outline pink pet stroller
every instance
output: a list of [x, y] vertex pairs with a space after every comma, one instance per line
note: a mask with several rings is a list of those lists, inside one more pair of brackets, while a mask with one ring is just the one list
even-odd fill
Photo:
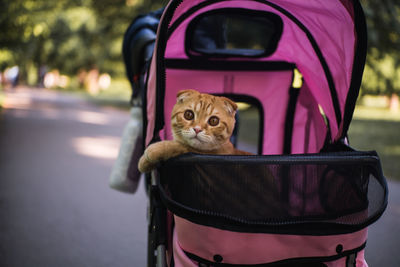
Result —
[[[193, 89], [201, 92], [227, 96], [237, 102], [246, 103], [257, 113], [258, 121], [256, 129], [247, 129], [245, 113], [239, 109], [236, 136], [245, 131], [255, 134], [257, 155], [251, 156], [185, 154], [162, 163], [156, 171], [147, 175], [149, 196], [149, 231], [148, 266], [175, 266], [179, 267], [212, 266], [305, 266], [309, 267], [324, 266], [367, 266], [364, 257], [368, 226], [380, 217], [387, 205], [387, 187], [376, 152], [357, 152], [348, 146], [347, 133], [359, 91], [366, 55], [366, 27], [363, 12], [358, 0], [171, 0], [164, 10], [151, 14], [149, 21], [159, 20], [157, 35], [146, 24], [146, 16], [141, 17], [132, 24], [125, 37], [124, 50], [128, 73], [135, 89], [133, 98], [142, 100], [144, 119], [144, 146], [160, 140], [171, 139], [170, 116], [178, 90]], [[140, 51], [147, 53], [139, 67], [130, 68], [129, 35], [143, 35]]]

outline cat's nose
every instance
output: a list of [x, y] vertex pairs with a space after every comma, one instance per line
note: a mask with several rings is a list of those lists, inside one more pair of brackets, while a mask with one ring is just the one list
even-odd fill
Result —
[[197, 135], [199, 133], [203, 130], [200, 128], [200, 127], [194, 127], [193, 129]]

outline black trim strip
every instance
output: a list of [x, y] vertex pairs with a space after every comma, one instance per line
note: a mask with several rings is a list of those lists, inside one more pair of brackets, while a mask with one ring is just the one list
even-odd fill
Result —
[[380, 166], [380, 161], [376, 151], [338, 151], [336, 152], [313, 153], [307, 154], [279, 155], [218, 155], [198, 154], [190, 153], [182, 155], [169, 159], [166, 163], [192, 164], [193, 163], [209, 163], [220, 164], [229, 163], [233, 161], [240, 161], [241, 164], [286, 164], [290, 165], [297, 164], [318, 164], [322, 165], [339, 163], [342, 164], [370, 164], [376, 166]]
[[207, 260], [189, 252], [183, 250], [187, 257], [197, 262], [216, 267], [241, 267], [239, 266], [246, 267], [272, 267], [276, 266], [283, 267], [294, 267], [292, 266], [301, 267], [319, 267], [327, 265], [321, 265], [322, 263], [334, 261], [344, 257], [347, 257], [357, 253], [366, 248], [366, 241], [360, 246], [350, 250], [344, 251], [335, 255], [330, 256], [312, 257], [303, 257], [287, 259], [269, 263], [259, 264], [232, 264], [215, 262]]
[[165, 64], [166, 68], [173, 69], [205, 70], [238, 71], [273, 71], [292, 70], [296, 67], [294, 63], [292, 63], [281, 61], [246, 61], [224, 60], [215, 60], [187, 59], [165, 59]]
[[[146, 77], [145, 84], [141, 93], [142, 107], [143, 128], [142, 131], [142, 146], [144, 150], [146, 148], [146, 144], [147, 130], [148, 124], [147, 105], [147, 94], [149, 78], [149, 75], [146, 75]], [[150, 59], [149, 64], [147, 71], [148, 74], [150, 69], [152, 59]]]
[[290, 87], [289, 92], [289, 98], [286, 115], [285, 121], [284, 132], [283, 154], [291, 154], [292, 148], [292, 140], [293, 134], [294, 120], [297, 101], [299, 95], [300, 89], [301, 88], [296, 88]]
[[357, 98], [359, 94], [365, 64], [366, 60], [367, 50], [367, 27], [363, 10], [361, 5], [358, 0], [353, 0], [354, 14], [354, 18], [357, 42], [355, 49], [355, 53], [353, 65], [352, 76], [348, 94], [345, 105], [343, 124], [342, 130], [339, 134], [339, 139], [342, 139], [346, 137], [353, 114], [355, 107]]
[[[226, 1], [229, 1], [227, 0], [211, 0], [203, 2], [202, 2], [195, 6], [194, 6], [187, 11], [178, 18], [176, 20], [171, 26], [168, 31], [167, 37], [167, 41], [169, 39], [172, 34], [183, 21], [185, 20], [192, 14], [206, 6], [211, 5], [215, 3]], [[182, 0], [179, 1], [182, 2]]]
[[161, 18], [157, 33], [158, 37], [158, 40], [156, 40], [156, 72], [156, 89], [155, 96], [156, 100], [155, 113], [155, 122], [152, 141], [155, 141], [159, 136], [159, 132], [164, 126], [164, 105], [165, 91], [166, 75], [164, 58], [165, 54], [165, 50], [167, 42], [167, 35], [169, 24], [176, 10], [183, 0], [178, 0], [174, 1], [171, 1], [165, 10]]

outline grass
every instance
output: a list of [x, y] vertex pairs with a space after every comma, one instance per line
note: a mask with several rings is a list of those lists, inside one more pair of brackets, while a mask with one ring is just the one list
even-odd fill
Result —
[[357, 150], [376, 150], [381, 159], [383, 169], [385, 176], [389, 179], [400, 181], [400, 112], [391, 112], [386, 108], [370, 106], [357, 106], [354, 115], [352, 123], [350, 124], [349, 135], [350, 145]]

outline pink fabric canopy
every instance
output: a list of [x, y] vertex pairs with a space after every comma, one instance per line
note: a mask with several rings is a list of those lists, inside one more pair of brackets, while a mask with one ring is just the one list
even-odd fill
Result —
[[[275, 154], [282, 153], [280, 147], [272, 145], [283, 138], [281, 132], [283, 120], [279, 118], [281, 110], [270, 107], [279, 99], [286, 105], [287, 99], [287, 89], [291, 82], [291, 74], [284, 71], [280, 74], [269, 71], [214, 71], [194, 69], [170, 68], [165, 64], [170, 60], [191, 60], [185, 49], [186, 30], [194, 18], [211, 10], [236, 8], [269, 12], [280, 16], [283, 22], [283, 31], [276, 50], [270, 55], [263, 57], [250, 59], [234, 57], [219, 59], [208, 58], [210, 66], [216, 61], [226, 61], [282, 62], [293, 63], [303, 76], [304, 85], [300, 92], [295, 121], [293, 140], [297, 140], [294, 149], [295, 153], [319, 152], [328, 130], [319, 111], [321, 108], [329, 121], [331, 140], [334, 141], [344, 136], [347, 126], [351, 118], [361, 79], [362, 69], [355, 74], [354, 65], [356, 56], [365, 59], [365, 55], [357, 55], [356, 50], [358, 37], [352, 0], [327, 1], [323, 0], [272, 0], [268, 1], [258, 0], [234, 0], [230, 1], [216, 0], [189, 0], [185, 1], [171, 1], [167, 7], [161, 20], [154, 56], [150, 70], [147, 96], [148, 124], [146, 140], [148, 144], [153, 138], [155, 123], [158, 115], [154, 114], [162, 109], [165, 126], [162, 138], [171, 138], [169, 123], [170, 112], [174, 103], [177, 91], [190, 88], [209, 93], [222, 93], [249, 94], [260, 100], [264, 107], [265, 117], [265, 130], [270, 132], [264, 134], [263, 154]], [[234, 81], [227, 93], [226, 77]], [[307, 120], [304, 116], [311, 117], [308, 121], [308, 133], [304, 132]], [[309, 140], [302, 142], [306, 135]], [[349, 92], [352, 96], [349, 102]]]

